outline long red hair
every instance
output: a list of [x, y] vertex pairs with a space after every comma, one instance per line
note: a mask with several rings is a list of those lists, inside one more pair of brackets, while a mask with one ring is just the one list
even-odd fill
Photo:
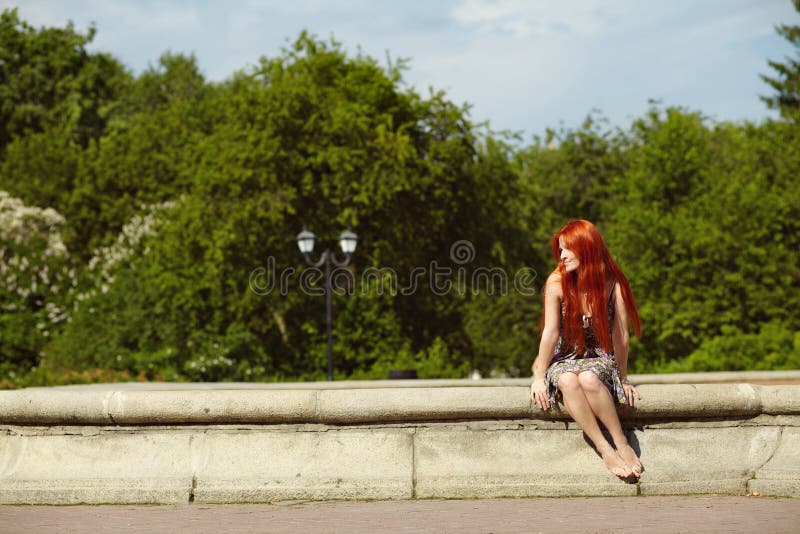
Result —
[[[641, 337], [641, 324], [635, 301], [628, 281], [609, 251], [599, 231], [591, 222], [584, 220], [571, 220], [554, 235], [551, 242], [553, 256], [558, 265], [556, 269], [560, 274], [564, 306], [563, 337], [568, 346], [577, 346], [579, 351], [585, 350], [586, 344], [581, 316], [582, 312], [581, 294], [586, 294], [586, 304], [592, 316], [592, 325], [595, 338], [599, 346], [605, 351], [610, 353], [613, 349], [609, 331], [609, 324], [607, 284], [610, 280], [615, 280], [620, 287], [628, 316], [637, 336]], [[568, 273], [560, 257], [560, 240], [563, 240], [565, 248], [575, 253], [579, 261], [578, 269]]]

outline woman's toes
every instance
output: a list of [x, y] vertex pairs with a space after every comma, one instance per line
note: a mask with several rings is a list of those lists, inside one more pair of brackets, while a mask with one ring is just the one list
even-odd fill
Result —
[[606, 465], [607, 469], [615, 475], [622, 478], [627, 478], [633, 475], [633, 471], [614, 449], [610, 447], [606, 449], [599, 451], [603, 460]]
[[618, 448], [619, 455], [628, 465], [634, 475], [638, 477], [642, 473], [643, 467], [638, 457], [633, 449], [629, 445], [625, 445], [625, 446]]

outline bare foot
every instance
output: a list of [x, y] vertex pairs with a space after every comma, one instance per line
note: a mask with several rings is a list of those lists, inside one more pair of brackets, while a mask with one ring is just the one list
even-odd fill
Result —
[[635, 452], [629, 444], [623, 444], [622, 446], [618, 446], [617, 449], [618, 454], [622, 459], [630, 468], [636, 477], [640, 476], [643, 470], [643, 467], [638, 457]]
[[633, 471], [614, 449], [609, 445], [603, 448], [598, 448], [602, 458], [605, 463], [608, 470], [615, 475], [621, 478], [628, 478], [633, 475]]

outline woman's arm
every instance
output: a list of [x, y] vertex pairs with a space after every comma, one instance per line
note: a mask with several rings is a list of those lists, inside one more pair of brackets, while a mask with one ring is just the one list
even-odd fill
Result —
[[614, 355], [621, 374], [621, 378], [623, 382], [627, 379], [627, 366], [629, 346], [630, 339], [629, 334], [628, 315], [620, 285], [616, 283], [614, 296], [615, 302], [615, 315], [613, 325], [612, 336]]
[[538, 354], [532, 366], [533, 380], [531, 386], [531, 400], [544, 410], [549, 409], [550, 405], [545, 382], [545, 373], [552, 359], [553, 351], [558, 340], [559, 334], [561, 315], [560, 309], [562, 296], [559, 273], [552, 273], [546, 282], [544, 292], [544, 325]]
[[540, 379], [544, 379], [546, 371], [549, 365], [553, 355], [553, 351], [559, 338], [560, 328], [561, 312], [560, 308], [562, 299], [561, 294], [560, 276], [555, 272], [549, 276], [544, 288], [544, 312], [545, 318], [543, 330], [540, 342], [538, 354], [532, 366], [532, 372], [535, 380]]
[[634, 406], [634, 396], [638, 399], [642, 399], [636, 388], [628, 382], [627, 375], [627, 369], [629, 345], [629, 322], [628, 315], [621, 289], [618, 283], [615, 288], [615, 315], [612, 334], [613, 341], [614, 355], [617, 364], [620, 371], [620, 377], [622, 381], [624, 393], [629, 406]]

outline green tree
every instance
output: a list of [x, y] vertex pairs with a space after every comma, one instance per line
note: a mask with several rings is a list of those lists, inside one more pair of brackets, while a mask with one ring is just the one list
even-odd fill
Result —
[[86, 47], [94, 38], [95, 30], [92, 26], [86, 34], [77, 33], [71, 23], [65, 28], [43, 28], [36, 30], [18, 17], [17, 9], [4, 9], [0, 17], [0, 117], [0, 152], [13, 139], [31, 132], [39, 132], [55, 125], [68, 131], [72, 140], [82, 146], [102, 135], [106, 120], [105, 109], [116, 97], [129, 78], [121, 65], [108, 54], [87, 52]]
[[0, 16], [0, 188], [30, 205], [54, 208], [67, 219], [63, 230], [65, 242], [72, 253], [80, 258], [84, 252], [86, 235], [74, 238], [74, 200], [72, 196], [82, 178], [85, 165], [85, 149], [103, 136], [117, 100], [129, 85], [131, 78], [120, 63], [107, 54], [87, 52], [86, 47], [94, 39], [95, 31], [93, 27], [85, 34], [78, 33], [70, 23], [64, 28], [47, 28], [35, 29], [20, 19], [16, 9], [5, 9]]
[[[782, 117], [796, 117], [800, 109], [800, 63], [797, 52], [800, 51], [800, 25], [781, 24], [776, 27], [776, 32], [790, 42], [795, 48], [795, 58], [786, 57], [784, 62], [772, 60], [767, 62], [774, 72], [773, 76], [760, 75], [762, 79], [775, 90], [777, 94], [770, 96], [762, 96], [761, 98], [770, 108], [780, 110]], [[793, 0], [795, 10], [800, 13], [800, 0]]]
[[164, 53], [156, 66], [148, 69], [133, 81], [117, 102], [103, 136], [91, 144], [82, 154], [80, 173], [69, 191], [68, 207], [64, 211], [70, 222], [68, 238], [73, 250], [79, 251], [86, 260], [94, 249], [112, 242], [124, 224], [137, 214], [140, 205], [162, 202], [174, 199], [190, 190], [196, 158], [202, 156], [192, 149], [211, 132], [213, 123], [218, 119], [208, 101], [216, 89], [205, 82], [197, 67], [195, 58]]
[[[278, 268], [304, 268], [293, 238], [304, 223], [316, 230], [352, 226], [362, 238], [355, 260], [356, 268], [392, 267], [401, 277], [432, 260], [453, 267], [449, 246], [460, 238], [475, 242], [475, 265], [515, 258], [520, 241], [506, 249], [501, 244], [514, 227], [506, 223], [507, 197], [517, 184], [506, 150], [489, 142], [482, 149], [463, 108], [450, 103], [441, 92], [423, 98], [410, 90], [401, 90], [399, 67], [381, 68], [371, 57], [348, 58], [337, 42], [322, 42], [304, 33], [291, 48], [195, 98], [164, 103], [153, 112], [133, 114], [118, 135], [116, 122], [98, 143], [85, 194], [102, 202], [96, 209], [102, 219], [97, 231], [114, 228], [122, 213], [134, 213], [143, 195], [110, 194], [102, 180], [115, 187], [149, 179], [152, 202], [186, 193], [156, 232], [140, 245], [149, 252], [123, 266], [106, 293], [98, 292], [81, 306], [65, 333], [57, 352], [76, 358], [71, 364], [119, 365], [134, 372], [142, 370], [143, 354], [172, 355], [170, 369], [185, 376], [205, 367], [205, 379], [260, 377], [324, 377], [324, 318], [320, 299], [298, 291], [296, 275], [289, 293], [256, 294], [249, 286], [250, 274], [272, 257]], [[461, 331], [461, 300], [453, 295], [433, 295], [424, 282], [413, 295], [337, 297], [337, 352], [342, 356], [339, 371], [352, 376], [396, 360], [391, 351], [439, 362], [443, 371], [459, 369], [471, 360], [470, 339]], [[154, 128], [150, 135], [128, 135], [139, 121]], [[224, 356], [197, 347], [231, 346], [237, 346]], [[152, 160], [163, 149], [165, 170], [159, 173]], [[96, 333], [97, 345], [79, 342], [91, 328]], [[105, 154], [117, 155], [108, 162], [131, 160], [129, 166], [104, 163]], [[110, 202], [123, 200], [130, 210], [118, 209]], [[507, 228], [495, 234], [492, 225]]]
[[[711, 127], [700, 114], [670, 108], [663, 113], [655, 109], [635, 124], [633, 147], [629, 154], [632, 167], [619, 179], [620, 201], [608, 226], [608, 237], [639, 298], [644, 330], [641, 350], [646, 358], [636, 365], [650, 366], [688, 356], [704, 342], [723, 334], [724, 328], [734, 327], [746, 333], [757, 332], [764, 323], [776, 321], [791, 330], [799, 327], [790, 310], [798, 305], [798, 263], [797, 216], [798, 188], [792, 175], [800, 168], [793, 139], [796, 134], [790, 124], [769, 122], [762, 125], [720, 123]], [[775, 146], [784, 146], [787, 150], [775, 152]]]

